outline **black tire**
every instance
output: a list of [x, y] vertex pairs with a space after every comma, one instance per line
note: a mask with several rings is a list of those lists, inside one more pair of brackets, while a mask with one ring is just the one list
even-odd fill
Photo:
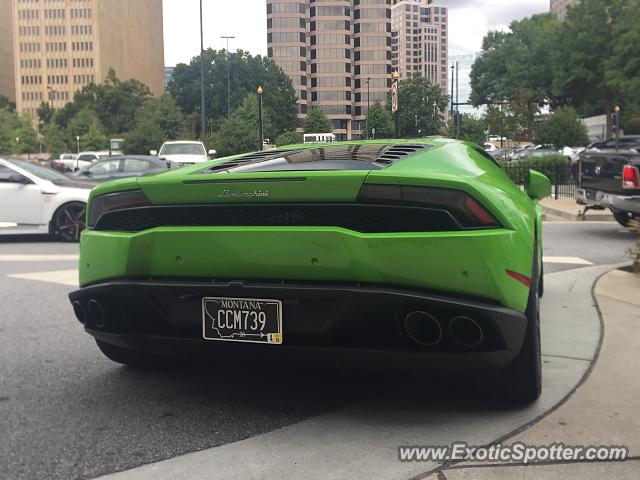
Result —
[[82, 202], [69, 202], [59, 207], [53, 215], [50, 226], [50, 233], [57, 239], [67, 242], [78, 242], [82, 231], [86, 226], [86, 204]]
[[539, 279], [537, 261], [537, 248], [534, 257], [534, 270], [525, 315], [527, 319], [527, 328], [522, 348], [517, 357], [506, 367], [500, 373], [498, 378], [499, 384], [498, 389], [503, 399], [510, 403], [522, 405], [532, 403], [540, 397], [542, 389], [542, 374], [540, 328], [539, 287]]
[[627, 227], [632, 217], [631, 216], [628, 212], [616, 210], [613, 210], [612, 212], [616, 221], [622, 226]]
[[124, 349], [102, 341], [97, 339], [95, 339], [97, 346], [107, 358], [114, 362], [136, 368], [147, 368], [160, 367], [164, 366], [163, 359], [141, 352], [134, 350]]

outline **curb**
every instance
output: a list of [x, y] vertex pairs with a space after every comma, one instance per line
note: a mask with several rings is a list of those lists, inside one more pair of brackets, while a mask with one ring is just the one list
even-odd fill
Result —
[[543, 215], [550, 215], [574, 221], [591, 221], [612, 222], [616, 220], [611, 213], [588, 213], [583, 216], [572, 211], [569, 211], [558, 208], [543, 205]]

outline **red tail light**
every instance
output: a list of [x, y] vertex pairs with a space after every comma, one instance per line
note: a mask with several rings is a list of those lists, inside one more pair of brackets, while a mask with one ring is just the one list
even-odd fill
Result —
[[623, 189], [640, 189], [640, 173], [638, 167], [629, 165], [625, 165], [623, 171]]

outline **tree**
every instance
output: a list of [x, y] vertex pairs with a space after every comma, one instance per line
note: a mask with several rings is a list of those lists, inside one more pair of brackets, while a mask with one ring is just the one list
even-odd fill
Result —
[[18, 119], [18, 125], [14, 132], [15, 137], [20, 139], [16, 143], [15, 154], [27, 154], [37, 152], [39, 147], [39, 142], [37, 133], [32, 125], [31, 118], [27, 116], [23, 116]]
[[[438, 135], [444, 123], [441, 116], [448, 104], [448, 96], [443, 94], [439, 86], [432, 83], [420, 75], [416, 74], [410, 78], [399, 82], [398, 89], [398, 102], [400, 122], [400, 132], [402, 136]], [[390, 112], [390, 97], [388, 99], [387, 108]]]
[[9, 154], [13, 152], [15, 147], [15, 132], [19, 125], [18, 119], [16, 113], [5, 108], [0, 108], [0, 154]]
[[51, 107], [48, 102], [42, 102], [36, 112], [39, 120], [38, 124], [41, 131], [44, 127], [50, 123], [53, 116], [54, 111]]
[[106, 148], [108, 141], [103, 128], [98, 117], [94, 111], [87, 107], [81, 110], [70, 120], [67, 131], [67, 145], [75, 145], [77, 140], [76, 137], [80, 136], [80, 150], [102, 150]]
[[133, 130], [125, 135], [123, 149], [123, 153], [128, 154], [148, 154], [150, 150], [158, 150], [162, 144], [166, 139], [158, 124], [154, 119], [142, 117], [138, 120]]
[[371, 138], [393, 138], [394, 134], [394, 127], [393, 118], [390, 111], [386, 110], [382, 104], [377, 100], [371, 107], [367, 116], [367, 123]]
[[555, 146], [557, 148], [561, 148], [565, 146], [573, 146], [585, 144], [588, 142], [587, 128], [582, 122], [575, 109], [568, 107], [560, 107], [547, 119], [538, 127], [536, 142], [542, 144]]
[[[218, 156], [222, 157], [254, 151], [258, 149], [259, 145], [259, 117], [255, 93], [250, 93], [245, 98], [241, 105], [233, 111], [231, 115], [220, 123], [219, 129], [210, 136], [207, 140], [208, 148], [216, 149]], [[267, 131], [271, 128], [268, 112], [263, 112], [264, 124], [264, 130]]]
[[16, 104], [7, 97], [3, 95], [0, 95], [0, 109], [5, 109], [11, 112], [15, 112]]
[[[611, 136], [612, 129], [611, 114], [620, 94], [617, 90], [624, 84], [623, 77], [628, 70], [623, 65], [628, 61], [632, 61], [637, 55], [622, 60], [616, 56], [626, 54], [626, 48], [620, 47], [619, 43], [628, 41], [627, 37], [618, 38], [620, 24], [625, 22], [623, 5], [635, 3], [628, 0], [583, 0], [570, 9], [553, 50], [555, 70], [553, 86], [555, 95], [565, 97], [566, 103], [579, 109], [582, 113], [591, 114], [605, 113], [607, 117], [607, 136]], [[623, 61], [613, 66], [611, 61]], [[620, 71], [616, 73], [609, 72], [613, 68]], [[637, 29], [637, 24], [632, 28]]]
[[[486, 121], [469, 114], [461, 114], [460, 139], [473, 142], [479, 145], [483, 145], [486, 138]], [[456, 132], [456, 128], [453, 118], [448, 123], [447, 128], [449, 137], [455, 137]]]
[[89, 108], [93, 110], [108, 135], [122, 134], [129, 131], [133, 128], [137, 112], [151, 95], [150, 91], [147, 86], [136, 80], [131, 79], [125, 81], [119, 80], [114, 70], [110, 69], [103, 84], [88, 84], [74, 95], [74, 102], [77, 109]]
[[328, 133], [333, 131], [332, 127], [331, 122], [328, 118], [323, 111], [316, 107], [312, 107], [309, 111], [306, 119], [304, 125], [304, 131], [307, 133]]
[[44, 129], [44, 136], [43, 140], [46, 150], [51, 156], [51, 158], [58, 158], [60, 154], [69, 151], [74, 151], [76, 148], [69, 148], [68, 143], [64, 141], [65, 133], [55, 121], [51, 121]]
[[289, 131], [285, 132], [277, 137], [275, 142], [278, 147], [287, 145], [303, 143], [304, 138], [302, 132]]
[[629, 119], [624, 123], [624, 133], [627, 135], [640, 135], [640, 117], [633, 117]]
[[[297, 109], [296, 104], [297, 97], [291, 81], [282, 71], [273, 60], [259, 56], [253, 56], [241, 50], [231, 53], [224, 50], [219, 51], [208, 49], [204, 52], [206, 113], [213, 130], [217, 130], [224, 118], [228, 116], [227, 97], [227, 63], [230, 68], [230, 100], [232, 112], [240, 106], [248, 94], [254, 95], [258, 86], [262, 86], [264, 91], [263, 98], [265, 109], [271, 113], [269, 130], [265, 128], [265, 137], [275, 138], [281, 133], [295, 129]], [[168, 92], [187, 116], [195, 115], [199, 122], [187, 122], [195, 127], [193, 135], [199, 136], [200, 96], [200, 56], [196, 56], [187, 64], [176, 65], [172, 79], [168, 86]]]
[[174, 140], [185, 137], [185, 119], [180, 109], [169, 95], [165, 94], [160, 97], [147, 99], [137, 114], [134, 128], [125, 135], [124, 153], [131, 154], [145, 154], [151, 150], [158, 149], [163, 142], [169, 140]]

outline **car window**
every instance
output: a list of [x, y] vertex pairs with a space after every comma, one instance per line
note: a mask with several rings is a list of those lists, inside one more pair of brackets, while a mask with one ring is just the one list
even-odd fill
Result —
[[19, 160], [10, 160], [10, 163], [14, 164], [19, 167], [36, 176], [43, 179], [53, 181], [64, 181], [68, 180], [68, 177], [49, 168], [43, 167], [30, 162]]
[[174, 155], [178, 154], [199, 155], [205, 155], [206, 153], [204, 148], [202, 144], [196, 143], [190, 144], [167, 144], [163, 146], [159, 154], [162, 155]]
[[83, 154], [78, 157], [78, 160], [88, 161], [92, 161], [97, 158], [96, 157], [96, 156], [92, 154]]
[[6, 183], [9, 182], [9, 177], [12, 175], [18, 175], [17, 172], [16, 172], [9, 168], [3, 165], [0, 165], [0, 182]]
[[144, 160], [136, 159], [125, 159], [124, 172], [141, 172], [151, 168], [150, 162]]
[[118, 171], [120, 160], [115, 160], [100, 162], [89, 168], [89, 170], [93, 175], [97, 175], [117, 173]]

